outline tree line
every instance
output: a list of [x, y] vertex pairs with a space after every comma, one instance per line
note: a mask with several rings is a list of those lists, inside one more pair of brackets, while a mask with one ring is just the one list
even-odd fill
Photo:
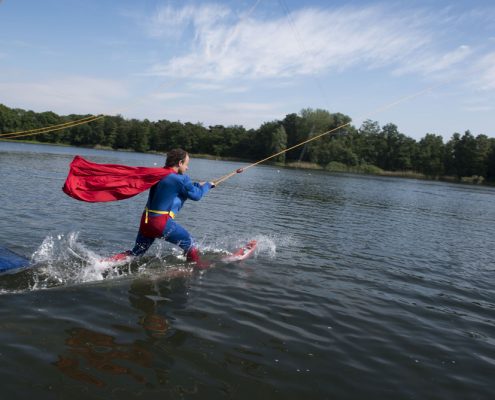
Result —
[[[367, 172], [391, 171], [396, 172], [417, 172], [433, 178], [449, 176], [460, 180], [469, 177], [479, 182], [486, 181], [495, 182], [495, 139], [483, 134], [474, 135], [469, 131], [454, 134], [445, 144], [442, 136], [429, 132], [421, 140], [416, 140], [401, 133], [396, 125], [391, 122], [381, 127], [377, 121], [366, 120], [359, 128], [353, 126], [349, 116], [320, 109], [308, 109], [286, 115], [284, 119], [266, 122], [256, 129], [247, 129], [240, 125], [225, 126], [215, 125], [206, 127], [199, 123], [162, 120], [154, 122], [148, 120], [126, 119], [121, 116], [107, 116], [102, 119], [58, 131], [38, 134], [35, 139], [41, 142], [67, 144], [75, 146], [101, 146], [114, 149], [128, 149], [140, 152], [152, 151], [165, 152], [172, 148], [181, 147], [193, 154], [202, 154], [225, 158], [230, 157], [248, 160], [260, 160], [319, 134], [344, 125], [341, 129], [277, 157], [275, 161], [281, 163], [309, 162], [331, 170], [345, 170]], [[60, 116], [52, 112], [36, 112], [10, 108], [0, 104], [0, 134], [35, 129], [64, 123], [87, 117], [86, 115], [74, 115]], [[32, 136], [24, 136], [18, 140], [32, 140]]]

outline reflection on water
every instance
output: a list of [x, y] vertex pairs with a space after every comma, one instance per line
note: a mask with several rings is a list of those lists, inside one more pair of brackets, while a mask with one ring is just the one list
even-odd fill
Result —
[[[139, 373], [134, 371], [132, 367], [125, 367], [120, 364], [123, 360], [127, 364], [135, 364], [139, 367], [150, 368], [153, 356], [151, 352], [140, 345], [135, 343], [129, 344], [116, 343], [115, 338], [109, 335], [83, 328], [73, 328], [66, 333], [70, 336], [65, 341], [67, 348], [66, 354], [60, 355], [58, 360], [54, 364], [62, 373], [74, 379], [87, 383], [101, 387], [105, 386], [104, 376], [107, 374], [114, 375], [126, 375], [134, 379], [140, 383], [146, 383], [145, 377]], [[85, 372], [92, 369], [103, 374]]]
[[166, 297], [169, 293], [168, 292], [160, 293], [159, 285], [156, 280], [142, 278], [134, 280], [131, 284], [129, 290], [129, 301], [132, 306], [144, 313], [139, 319], [139, 323], [150, 337], [155, 338], [160, 338], [165, 336], [169, 327], [169, 322], [165, 316], [160, 314], [159, 305], [163, 305], [171, 300]]
[[[65, 341], [66, 351], [58, 356], [58, 360], [52, 364], [62, 373], [72, 379], [99, 387], [107, 386], [106, 377], [115, 376], [129, 376], [141, 384], [149, 383], [148, 373], [139, 370], [144, 369], [154, 369], [152, 376], [158, 377], [164, 374], [164, 369], [155, 369], [153, 361], [154, 346], [158, 345], [162, 352], [167, 346], [167, 335], [176, 347], [187, 338], [182, 332], [177, 332], [171, 329], [171, 323], [166, 314], [167, 305], [172, 305], [174, 309], [181, 309], [185, 308], [187, 286], [185, 276], [190, 276], [189, 272], [174, 270], [161, 274], [159, 279], [144, 277], [137, 278], [130, 283], [128, 292], [130, 305], [141, 313], [134, 323], [141, 327], [148, 338], [147, 341], [135, 340], [131, 343], [121, 343], [112, 335], [87, 328], [73, 328], [66, 331], [68, 337]], [[135, 326], [125, 326], [119, 325], [113, 327], [120, 331], [135, 332]], [[171, 357], [170, 365], [174, 363]]]

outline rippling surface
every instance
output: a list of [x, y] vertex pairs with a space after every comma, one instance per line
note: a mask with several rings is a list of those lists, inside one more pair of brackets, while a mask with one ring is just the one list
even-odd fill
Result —
[[[175, 248], [160, 241], [140, 261], [103, 275], [94, 265], [94, 260], [132, 246], [146, 194], [118, 203], [86, 204], [72, 199], [60, 192], [74, 153], [98, 162], [151, 166], [164, 164], [161, 156], [22, 144], [0, 143], [1, 206], [0, 211], [0, 244], [32, 259], [37, 267], [14, 275], [0, 276], [0, 381], [3, 398], [81, 399], [190, 398], [350, 399], [377, 398], [404, 399], [492, 399], [495, 364], [495, 189], [420, 181], [321, 173], [259, 166], [227, 181], [199, 202], [188, 202], [177, 220], [193, 233], [207, 255], [230, 251], [253, 237], [260, 243], [255, 257], [242, 263], [219, 265], [200, 274], [192, 271]], [[240, 164], [193, 159], [189, 174], [196, 180], [211, 180], [238, 168]]]

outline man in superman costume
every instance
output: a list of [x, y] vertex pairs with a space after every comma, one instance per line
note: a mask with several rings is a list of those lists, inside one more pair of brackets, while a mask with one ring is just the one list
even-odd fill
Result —
[[188, 169], [189, 159], [188, 153], [181, 149], [174, 149], [167, 153], [165, 168], [128, 167], [121, 165], [91, 163], [76, 155], [63, 189], [66, 194], [79, 200], [91, 202], [112, 201], [128, 198], [150, 188], [148, 200], [144, 211], [142, 215], [138, 234], [133, 249], [111, 257], [109, 261], [121, 261], [133, 256], [140, 256], [148, 250], [156, 238], [161, 238], [182, 248], [188, 261], [195, 262], [197, 267], [203, 268], [208, 266], [200, 260], [197, 248], [192, 237], [187, 230], [173, 220], [187, 199], [198, 201], [215, 185], [211, 182], [193, 183], [185, 173]]

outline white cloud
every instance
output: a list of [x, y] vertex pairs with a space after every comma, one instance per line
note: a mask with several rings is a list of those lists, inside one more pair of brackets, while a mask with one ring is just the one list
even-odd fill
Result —
[[93, 114], [106, 113], [116, 113], [120, 111], [110, 109], [110, 104], [114, 104], [116, 100], [120, 100], [128, 95], [126, 88], [120, 83], [116, 81], [76, 76], [47, 81], [42, 83], [38, 82], [0, 82], [0, 90], [1, 96], [0, 101], [13, 107], [32, 108], [38, 111], [50, 110], [59, 113], [76, 113], [80, 114], [87, 113]]
[[359, 9], [343, 8], [334, 10], [304, 9], [273, 20], [256, 20], [250, 17], [234, 22], [228, 9], [215, 5], [205, 5], [199, 8], [185, 7], [177, 10], [167, 7], [158, 12], [152, 19], [152, 32], [157, 35], [178, 34], [189, 28], [193, 27], [193, 39], [188, 53], [173, 58], [163, 63], [152, 66], [150, 73], [160, 75], [218, 80], [235, 78], [240, 76], [253, 78], [286, 77], [295, 75], [314, 74], [331, 69], [339, 70], [357, 65], [374, 66], [399, 63], [419, 49], [429, 44], [431, 39], [421, 20], [412, 23], [406, 16], [389, 15], [381, 7], [371, 7]]
[[159, 93], [151, 94], [149, 97], [155, 100], [170, 100], [188, 97], [193, 97], [193, 93], [181, 92], [162, 92], [164, 93]]
[[214, 91], [226, 93], [244, 93], [249, 91], [249, 87], [237, 84], [231, 84], [233, 85], [225, 84], [221, 84], [217, 82], [206, 82], [202, 81], [200, 82], [196, 81], [194, 82], [190, 82], [186, 85], [190, 90], [197, 91]]
[[495, 52], [487, 54], [483, 57], [476, 63], [474, 67], [477, 78], [476, 77], [475, 82], [481, 89], [488, 90], [495, 90]]
[[220, 5], [214, 4], [210, 5], [195, 7], [191, 5], [176, 9], [169, 5], [161, 8], [148, 20], [145, 23], [146, 29], [151, 36], [158, 37], [179, 37], [191, 24], [196, 28], [212, 27], [230, 15], [230, 10], [225, 7]]
[[465, 105], [464, 110], [472, 112], [485, 112], [494, 110], [494, 107], [490, 105], [481, 105], [479, 106], [466, 106]]
[[227, 93], [244, 93], [249, 91], [250, 89], [250, 88], [246, 86], [241, 86], [238, 85], [234, 86], [230, 86], [226, 88], [225, 88], [224, 92]]
[[331, 72], [340, 72], [353, 68], [368, 69], [385, 68], [394, 75], [414, 74], [436, 80], [457, 79], [468, 81], [466, 74], [474, 65], [479, 65], [481, 75], [476, 83], [486, 89], [495, 89], [492, 56], [483, 56], [483, 46], [468, 42], [456, 44], [452, 36], [457, 35], [457, 29], [469, 22], [473, 24], [485, 14], [479, 11], [459, 16], [449, 7], [432, 12], [428, 9], [403, 9], [380, 6], [327, 8], [302, 8], [289, 14], [273, 18], [255, 18], [250, 13], [239, 20], [232, 9], [216, 4], [204, 4], [196, 7], [188, 6], [176, 8], [169, 6], [160, 9], [149, 21], [149, 34], [168, 40], [180, 35], [183, 53], [154, 64], [147, 71], [147, 75], [166, 76], [178, 79], [187, 78], [191, 86], [199, 90], [222, 90], [232, 86], [231, 82], [270, 79], [272, 85], [280, 81], [290, 82], [295, 76], [316, 75]]
[[407, 64], [400, 67], [395, 71], [399, 74], [417, 72], [427, 75], [438, 73], [443, 73], [446, 71], [451, 70], [455, 65], [464, 61], [473, 54], [473, 49], [466, 45], [462, 45], [453, 51], [442, 54], [432, 54], [432, 53], [418, 57]]
[[225, 86], [217, 83], [195, 82], [190, 82], [186, 85], [192, 90], [208, 91], [210, 90], [215, 91], [222, 90], [226, 87]]

